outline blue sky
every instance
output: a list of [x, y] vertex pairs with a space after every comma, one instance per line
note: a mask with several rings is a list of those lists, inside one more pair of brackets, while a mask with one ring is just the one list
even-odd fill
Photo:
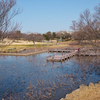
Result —
[[25, 33], [30, 32], [32, 32], [45, 33], [49, 31], [54, 32], [63, 30], [70, 31], [70, 27], [72, 20], [77, 20], [79, 16], [79, 14], [85, 10], [85, 9], [89, 8], [91, 12], [93, 12], [94, 6], [98, 5], [99, 2], [100, 4], [100, 0], [17, 0], [17, 6], [24, 10], [23, 11], [22, 13], [18, 15], [13, 19], [15, 22], [22, 23], [21, 25], [22, 27], [21, 32]]

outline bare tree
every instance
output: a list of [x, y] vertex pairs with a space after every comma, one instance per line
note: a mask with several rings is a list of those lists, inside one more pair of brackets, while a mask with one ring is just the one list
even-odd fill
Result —
[[75, 39], [77, 39], [83, 41], [82, 44], [86, 39], [87, 42], [94, 46], [100, 46], [100, 45], [98, 45], [100, 37], [100, 23], [99, 18], [100, 16], [98, 12], [99, 12], [100, 8], [100, 7], [97, 6], [98, 10], [97, 8], [95, 12], [96, 14], [95, 15], [90, 13], [89, 9], [87, 9], [81, 13], [78, 21], [76, 21], [72, 22], [72, 24], [71, 28], [74, 32], [74, 35], [73, 35]]
[[72, 37], [71, 36], [70, 33], [69, 33], [65, 31], [64, 30], [63, 39], [67, 39]]
[[35, 46], [35, 43], [36, 41], [39, 42], [43, 40], [44, 40], [44, 36], [42, 34], [38, 34], [33, 33], [29, 34], [26, 36], [26, 40], [31, 41], [33, 41], [33, 46]]
[[70, 26], [70, 30], [71, 28], [75, 33], [76, 29], [77, 23], [76, 21], [72, 21], [72, 25]]
[[63, 31], [60, 31], [56, 33], [56, 37], [59, 39], [62, 39], [64, 34]]
[[100, 4], [99, 4], [93, 9], [95, 10], [94, 17], [97, 21], [98, 20], [99, 23], [100, 21]]
[[12, 30], [12, 33], [17, 30], [19, 26], [17, 25], [19, 24], [13, 24], [12, 26], [11, 19], [13, 18], [20, 13], [22, 12], [20, 10], [16, 8], [16, 0], [0, 0], [0, 40], [3, 40], [6, 33], [10, 31], [11, 32]]
[[9, 35], [8, 35], [10, 39], [17, 40], [18, 43], [18, 39], [19, 41], [22, 37], [22, 35], [21, 31], [17, 30], [19, 31], [12, 32], [14, 33], [9, 33]]

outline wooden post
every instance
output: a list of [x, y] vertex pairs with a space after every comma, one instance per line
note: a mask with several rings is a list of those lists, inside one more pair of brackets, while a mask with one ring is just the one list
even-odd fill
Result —
[[46, 57], [46, 61], [47, 59], [49, 57]]
[[62, 56], [61, 58], [61, 63], [62, 61]]
[[64, 57], [64, 62], [65, 60], [65, 55]]
[[49, 54], [49, 50], [48, 48], [48, 52]]
[[52, 58], [53, 62], [54, 60], [54, 55]]

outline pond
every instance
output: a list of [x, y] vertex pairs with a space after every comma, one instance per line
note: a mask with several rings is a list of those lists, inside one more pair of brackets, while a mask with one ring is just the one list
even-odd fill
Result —
[[83, 84], [87, 85], [91, 82], [95, 83], [99, 81], [100, 81], [100, 62], [99, 64], [100, 58], [98, 57], [80, 57], [76, 56], [65, 61], [61, 63], [62, 62], [47, 62], [46, 59], [47, 56], [57, 54], [55, 53], [41, 53], [43, 54], [39, 54], [25, 57], [13, 56], [1, 56], [0, 59], [0, 100], [3, 98], [6, 100], [30, 100], [59, 100], [64, 97], [67, 93], [71, 93], [71, 92], [79, 87], [79, 85]]

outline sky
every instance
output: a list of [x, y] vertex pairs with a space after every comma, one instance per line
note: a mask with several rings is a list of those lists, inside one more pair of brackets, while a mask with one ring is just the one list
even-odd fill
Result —
[[78, 20], [80, 13], [82, 13], [85, 9], [89, 8], [92, 13], [94, 11], [94, 7], [100, 3], [100, 0], [17, 0], [17, 7], [23, 10], [21, 14], [19, 14], [13, 18], [13, 21], [19, 23], [21, 23], [21, 32], [24, 33], [36, 33], [34, 32], [42, 33], [42, 34], [47, 32], [49, 31], [53, 32], [62, 31], [71, 31], [70, 26], [73, 20]]

